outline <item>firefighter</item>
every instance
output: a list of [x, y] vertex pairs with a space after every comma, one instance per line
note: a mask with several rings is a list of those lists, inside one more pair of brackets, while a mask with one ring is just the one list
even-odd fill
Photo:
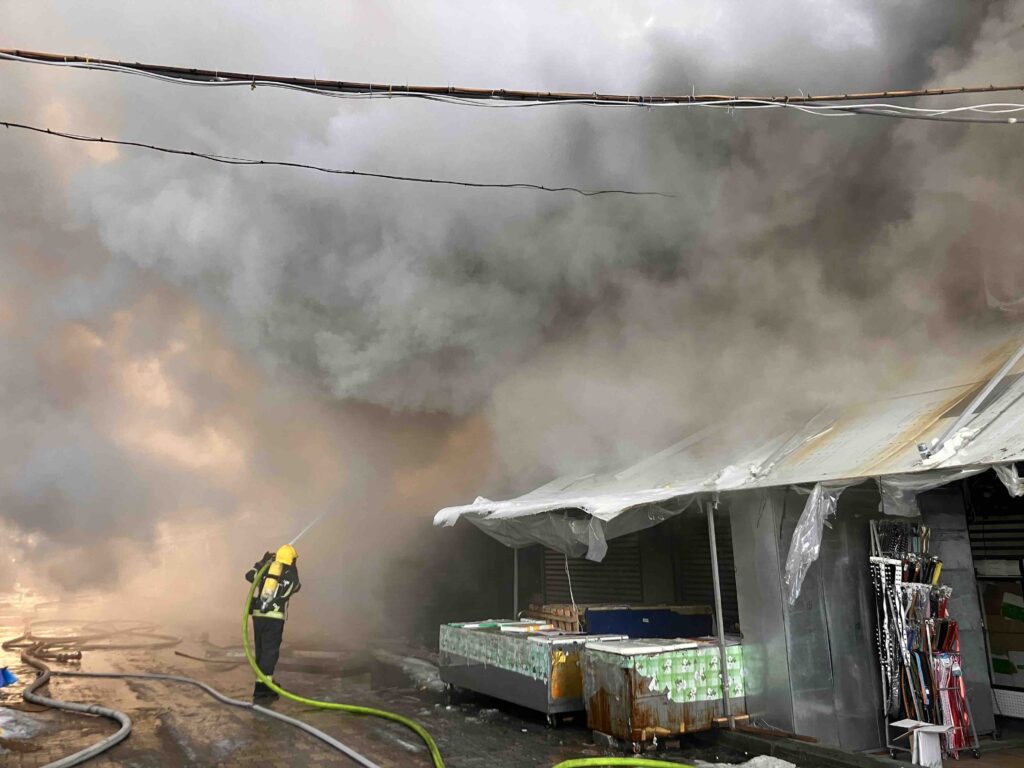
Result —
[[[269, 565], [253, 596], [249, 609], [252, 619], [256, 661], [259, 668], [267, 677], [272, 677], [280, 652], [288, 601], [301, 587], [297, 566], [297, 552], [291, 545], [285, 544], [274, 553], [268, 552], [244, 575], [250, 584], [263, 567]], [[278, 694], [258, 680], [254, 686], [253, 700], [268, 702], [278, 699]]]

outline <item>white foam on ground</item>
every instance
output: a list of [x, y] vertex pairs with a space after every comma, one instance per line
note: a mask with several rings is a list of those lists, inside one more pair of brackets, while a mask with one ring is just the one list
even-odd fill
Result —
[[742, 764], [710, 763], [699, 760], [694, 761], [696, 768], [797, 768], [794, 764], [778, 758], [766, 755], [759, 755]]

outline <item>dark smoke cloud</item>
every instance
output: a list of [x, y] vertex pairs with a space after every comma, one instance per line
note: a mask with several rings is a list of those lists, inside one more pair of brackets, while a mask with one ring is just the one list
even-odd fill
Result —
[[[197, 509], [248, 526], [246, 547], [280, 517], [284, 531], [341, 498], [346, 512], [326, 525], [312, 552], [334, 541], [349, 555], [319, 569], [372, 592], [394, 551], [423, 532], [431, 509], [484, 492], [519, 492], [555, 473], [612, 465], [661, 447], [689, 427], [753, 401], [766, 414], [856, 398], [899, 381], [914, 350], [942, 348], [984, 305], [984, 286], [967, 286], [980, 253], [995, 276], [1013, 263], [1021, 161], [1015, 129], [759, 112], [550, 108], [502, 111], [402, 102], [345, 102], [266, 90], [183, 89], [125, 77], [3, 65], [4, 110], [11, 119], [198, 149], [429, 176], [666, 190], [673, 200], [481, 192], [321, 177], [282, 170], [226, 169], [182, 158], [93, 150], [34, 137], [3, 135], [0, 319], [4, 455], [0, 501], [8, 525], [34, 534], [51, 579], [71, 585], [85, 573], [61, 554], [120, 536], [151, 543], [163, 525]], [[66, 7], [44, 2], [0, 8], [6, 45], [128, 59], [356, 79], [625, 92], [830, 92], [1004, 81], [1020, 71], [1023, 11], [1012, 2], [941, 7], [924, 2], [646, 3], [354, 4], [297, 3], [257, 13], [244, 3]], [[144, 366], [156, 364], [178, 406], [132, 404], [124, 373], [142, 365], [142, 390], [159, 388]], [[382, 565], [361, 570], [350, 566], [369, 550]]]

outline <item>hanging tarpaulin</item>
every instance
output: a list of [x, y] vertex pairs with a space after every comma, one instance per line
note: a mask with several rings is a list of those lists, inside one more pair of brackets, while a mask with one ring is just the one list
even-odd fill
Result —
[[492, 516], [466, 516], [470, 522], [507, 546], [520, 548], [535, 544], [541, 544], [571, 557], [585, 557], [597, 561], [602, 560], [607, 550], [607, 542], [603, 521], [589, 515], [573, 511], [561, 511], [535, 514], [510, 520]]
[[[819, 557], [824, 526], [835, 513], [839, 496], [844, 489], [862, 482], [858, 480], [851, 480], [822, 482], [815, 484], [809, 495], [792, 537], [783, 577], [784, 587], [788, 603], [793, 606], [799, 596], [803, 581], [809, 568]], [[805, 493], [803, 488], [796, 489]]]
[[[612, 516], [602, 517], [600, 510], [590, 512], [577, 509], [569, 509], [522, 514], [497, 512], [492, 514], [466, 514], [468, 521], [507, 546], [518, 548], [539, 544], [562, 553], [569, 557], [584, 557], [595, 562], [602, 561], [607, 551], [609, 540], [657, 525], [686, 510], [692, 502], [692, 497], [682, 497], [664, 502], [640, 504], [621, 511]], [[457, 517], [453, 517], [446, 525], [454, 524]]]
[[1017, 498], [1024, 496], [1024, 480], [1018, 474], [1015, 464], [1010, 463], [1008, 464], [994, 465], [993, 469], [1011, 496]]
[[919, 517], [920, 513], [916, 498], [918, 494], [974, 475], [984, 471], [988, 467], [972, 467], [946, 470], [935, 470], [926, 472], [884, 476], [877, 479], [882, 500], [882, 510], [885, 514], [906, 517]]
[[[882, 477], [878, 479], [879, 488], [882, 499], [882, 511], [889, 515], [909, 517], [916, 517], [920, 515], [916, 497], [920, 493], [979, 474], [987, 470], [988, 466], [977, 466]], [[993, 464], [992, 468], [1011, 496], [1016, 497], [1024, 496], [1024, 479], [1019, 476], [1013, 463], [1006, 464]]]

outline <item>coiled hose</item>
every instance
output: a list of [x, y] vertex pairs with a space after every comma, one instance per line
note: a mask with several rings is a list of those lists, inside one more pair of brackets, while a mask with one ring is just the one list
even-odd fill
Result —
[[[365, 768], [380, 768], [377, 764], [324, 732], [306, 723], [250, 702], [231, 698], [202, 682], [188, 677], [153, 673], [96, 673], [51, 670], [43, 660], [64, 661], [81, 659], [81, 649], [150, 649], [171, 647], [180, 643], [180, 639], [151, 632], [152, 626], [138, 622], [109, 622], [109, 624], [133, 624], [137, 625], [104, 630], [92, 624], [84, 624], [85, 633], [72, 636], [41, 636], [34, 632], [35, 627], [47, 623], [66, 625], [79, 622], [56, 621], [35, 623], [30, 631], [3, 643], [4, 651], [20, 647], [22, 661], [38, 670], [40, 674], [23, 692], [23, 698], [32, 703], [66, 711], [104, 716], [120, 724], [118, 731], [85, 749], [48, 764], [44, 768], [71, 768], [101, 754], [127, 738], [132, 728], [132, 721], [125, 713], [109, 708], [63, 701], [38, 695], [34, 692], [48, 683], [51, 676], [94, 678], [156, 680], [192, 685], [199, 688], [222, 703], [248, 709], [298, 728], [319, 739]], [[91, 644], [118, 634], [151, 637], [156, 642], [115, 644]]]
[[243, 607], [242, 622], [243, 645], [246, 657], [257, 679], [271, 690], [283, 697], [301, 704], [315, 708], [348, 712], [354, 714], [375, 717], [395, 722], [414, 732], [426, 745], [435, 768], [444, 768], [444, 762], [439, 749], [430, 734], [421, 725], [410, 719], [396, 713], [368, 707], [316, 700], [299, 696], [282, 688], [260, 670], [254, 657], [250, 642], [249, 629], [249, 610], [256, 588], [269, 566], [269, 562], [257, 573], [249, 590]]
[[[80, 764], [108, 750], [128, 737], [132, 729], [132, 720], [124, 713], [115, 709], [99, 706], [59, 700], [40, 695], [35, 692], [48, 684], [53, 672], [42, 659], [64, 661], [81, 658], [80, 649], [69, 650], [77, 644], [84, 644], [111, 636], [109, 632], [95, 631], [82, 635], [58, 638], [38, 637], [30, 630], [24, 634], [1, 644], [5, 651], [21, 647], [21, 660], [38, 671], [37, 677], [23, 690], [23, 699], [31, 703], [65, 711], [102, 716], [116, 722], [120, 726], [115, 733], [84, 749], [48, 764], [45, 768], [69, 768]], [[181, 642], [174, 638], [160, 635], [158, 643]], [[139, 626], [126, 631], [142, 631], [147, 627]]]
[[45, 768], [69, 768], [80, 764], [108, 750], [128, 737], [132, 729], [132, 721], [126, 714], [117, 710], [96, 705], [90, 705], [53, 699], [36, 694], [35, 691], [49, 682], [52, 672], [44, 662], [32, 655], [32, 649], [22, 651], [21, 656], [22, 661], [39, 670], [40, 674], [26, 688], [23, 693], [23, 699], [29, 702], [57, 709], [79, 713], [97, 715], [114, 720], [120, 726], [117, 732], [84, 749], [48, 764]]
[[156, 680], [180, 683], [194, 686], [199, 688], [221, 703], [251, 710], [301, 729], [331, 746], [365, 768], [380, 768], [377, 764], [320, 730], [300, 720], [290, 717], [248, 701], [230, 698], [207, 684], [189, 677], [151, 673], [89, 673], [73, 671], [52, 672], [54, 676], [114, 679]]

